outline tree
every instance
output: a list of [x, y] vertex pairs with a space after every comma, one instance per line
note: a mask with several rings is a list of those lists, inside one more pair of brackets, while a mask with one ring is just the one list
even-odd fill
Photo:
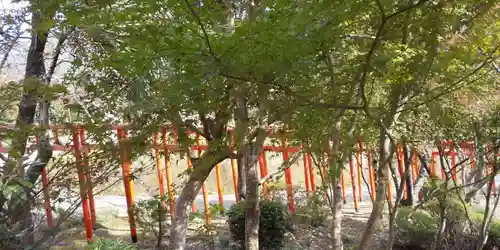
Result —
[[[464, 19], [463, 12], [470, 19], [469, 28], [476, 21], [481, 23], [487, 21], [481, 16], [491, 12], [495, 2], [488, 2], [486, 10], [481, 9], [482, 4], [477, 5], [466, 2], [451, 4], [422, 1], [391, 7], [380, 1], [376, 1], [378, 23], [375, 27], [377, 32], [374, 40], [369, 48], [363, 64], [359, 83], [365, 114], [380, 126], [379, 149], [379, 164], [377, 172], [377, 198], [360, 245], [360, 249], [368, 249], [376, 224], [379, 220], [383, 208], [389, 171], [387, 166], [390, 156], [395, 148], [395, 139], [396, 125], [402, 117], [418, 107], [428, 104], [430, 100], [439, 105], [439, 97], [448, 95], [490, 74], [491, 69], [485, 66], [491, 64], [491, 60], [498, 57], [498, 45], [488, 44], [487, 54], [478, 54], [475, 44], [457, 44], [455, 39]], [[377, 96], [378, 102], [367, 94], [366, 90], [368, 81], [376, 84], [382, 88], [387, 95]], [[479, 30], [463, 35], [470, 36], [478, 44], [489, 40], [489, 35]], [[487, 26], [496, 24], [491, 21]], [[415, 29], [422, 26], [426, 29]]]
[[[22, 83], [22, 96], [19, 104], [11, 148], [7, 158], [2, 157], [4, 162], [2, 177], [3, 177], [2, 190], [12, 190], [8, 192], [3, 192], [0, 198], [0, 205], [3, 213], [9, 216], [11, 228], [18, 239], [19, 244], [35, 244], [33, 231], [34, 227], [31, 212], [34, 186], [43, 169], [47, 166], [52, 156], [52, 148], [49, 141], [49, 109], [50, 103], [58, 91], [49, 86], [56, 67], [60, 63], [58, 59], [63, 45], [69, 34], [63, 31], [60, 37], [47, 71], [46, 69], [44, 52], [50, 31], [55, 27], [55, 15], [57, 6], [51, 3], [33, 1], [29, 3], [31, 18], [30, 46], [27, 54], [25, 74]], [[4, 38], [10, 38], [1, 63], [3, 68], [11, 51], [16, 45], [23, 32], [19, 28], [22, 24], [25, 13], [21, 11], [15, 15], [7, 16], [6, 28], [7, 33], [11, 27], [17, 27], [14, 35], [5, 34]], [[38, 135], [37, 155], [34, 161], [27, 163], [29, 167], [25, 173], [26, 148], [28, 136], [34, 131]], [[34, 120], [38, 108], [41, 129], [33, 129]], [[9, 247], [15, 247], [16, 241], [8, 242]], [[10, 85], [13, 90], [19, 86]], [[7, 106], [6, 111], [11, 107]]]

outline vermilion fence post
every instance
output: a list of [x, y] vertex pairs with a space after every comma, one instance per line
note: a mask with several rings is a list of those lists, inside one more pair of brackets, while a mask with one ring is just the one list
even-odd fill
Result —
[[236, 159], [231, 159], [232, 178], [233, 184], [233, 188], [235, 196], [235, 200], [237, 204], [239, 202], [238, 191], [238, 182], [237, 163]]
[[220, 169], [220, 165], [218, 163], [216, 166], [216, 181], [218, 197], [219, 201], [219, 204], [223, 210], [224, 207], [224, 197], [222, 183], [221, 173]]
[[128, 148], [128, 144], [127, 146], [126, 139], [127, 135], [125, 130], [121, 129], [116, 129], [120, 140], [120, 148], [122, 164], [122, 170], [124, 182], [126, 197], [127, 206], [128, 212], [128, 217], [130, 226], [131, 234], [131, 238], [132, 242], [137, 243], [137, 233], [135, 217], [134, 206], [133, 181], [131, 177], [131, 165], [130, 160], [127, 154]]
[[341, 170], [340, 175], [341, 173], [341, 181], [342, 191], [342, 195], [343, 203], [346, 204], [347, 202], [346, 189], [344, 173], [344, 170]]
[[[231, 163], [232, 175], [233, 186], [235, 197], [235, 202], [237, 203], [239, 202], [238, 191], [238, 172], [237, 168], [238, 168], [236, 159], [231, 159]], [[233, 148], [233, 152], [235, 152], [235, 136], [234, 131], [235, 130], [231, 131], [231, 147]]]
[[363, 198], [362, 199], [363, 194], [362, 189], [363, 191], [363, 184], [362, 177], [363, 173], [362, 170], [362, 161], [360, 151], [361, 150], [358, 144], [358, 147], [356, 151], [356, 160], [357, 170], [358, 188], [359, 201], [362, 202]]
[[86, 188], [87, 185], [83, 166], [81, 150], [80, 149], [80, 145], [78, 129], [79, 128], [75, 127], [72, 132], [73, 132], [73, 150], [74, 150], [77, 167], [78, 177], [79, 180], [80, 194], [82, 202], [82, 207], [86, 236], [86, 240], [91, 243], [92, 240], [92, 222], [90, 216], [89, 206], [88, 195]]
[[83, 166], [85, 174], [85, 177], [87, 185], [87, 190], [89, 202], [91, 217], [92, 225], [93, 229], [96, 229], [97, 224], [96, 217], [95, 204], [93, 190], [93, 183], [91, 177], [88, 155], [89, 146], [88, 148], [86, 144], [85, 130], [82, 128], [80, 128], [79, 131], [81, 147], [82, 147], [81, 150], [83, 154]]
[[[46, 167], [45, 166], [42, 170], [41, 176], [42, 182], [42, 190], [44, 198], [44, 206], [46, 215], [47, 223], [47, 224], [49, 228], [53, 228], [54, 224], [53, 223], [52, 208], [50, 199], [50, 195], [49, 184], [48, 175]], [[36, 145], [38, 145], [38, 135], [37, 137], [36, 135], [35, 140]]]
[[419, 172], [418, 165], [418, 159], [416, 154], [416, 150], [414, 148], [413, 150], [412, 159], [410, 159], [411, 163], [411, 170], [412, 184], [414, 185], [416, 183], [416, 179]]
[[367, 152], [368, 162], [369, 171], [370, 187], [370, 193], [372, 201], [374, 201], [376, 197], [375, 182], [375, 176], [374, 169], [372, 163], [372, 157], [371, 152]]
[[[264, 150], [263, 149], [261, 153], [259, 156], [260, 177], [263, 178], [268, 174], [267, 163], [266, 155], [266, 151]], [[268, 196], [268, 187], [267, 183], [263, 183], [263, 193], [265, 198], [269, 197]]]
[[390, 208], [392, 208], [393, 203], [392, 200], [393, 199], [392, 192], [392, 185], [391, 181], [392, 179], [390, 175], [388, 176], [387, 191], [387, 199], [389, 207]]
[[305, 153], [303, 154], [303, 158], [304, 176], [306, 191], [306, 193], [308, 196], [310, 191], [309, 180], [308, 166], [307, 161], [307, 153]]
[[316, 188], [315, 175], [314, 167], [312, 163], [312, 157], [310, 153], [308, 153], [307, 156], [308, 168], [309, 166], [310, 180], [311, 190], [314, 192], [316, 192]]
[[[285, 177], [287, 188], [287, 193], [289, 205], [290, 212], [293, 214], [295, 210], [295, 207], [293, 193], [292, 178], [291, 171], [290, 167], [285, 170]], [[285, 147], [283, 150], [283, 160], [285, 163], [288, 159], [288, 151], [285, 143]]]
[[[175, 199], [173, 185], [173, 179], [172, 174], [169, 157], [169, 153], [167, 141], [167, 130], [164, 126], [162, 129], [162, 143], [164, 156], [165, 172], [166, 170], [167, 187], [169, 200], [169, 204], [171, 220], [173, 221], [174, 217], [175, 209]], [[177, 141], [175, 137], [174, 139], [176, 141]]]
[[438, 154], [437, 152], [432, 152], [431, 156], [431, 160], [430, 167], [431, 174], [433, 177], [437, 177], [436, 168], [436, 161], [435, 159]]
[[356, 187], [356, 183], [354, 173], [354, 168], [352, 159], [352, 155], [350, 158], [349, 156], [349, 163], [351, 179], [352, 188], [353, 194], [354, 206], [356, 211], [360, 210], [359, 209], [357, 194]]
[[42, 180], [43, 191], [44, 201], [44, 206], [46, 214], [47, 222], [47, 224], [49, 228], [53, 228], [54, 227], [53, 220], [51, 203], [50, 201], [49, 186], [48, 175], [45, 166], [42, 170], [42, 176], [41, 174]]
[[161, 205], [161, 212], [162, 214], [166, 213], [166, 204], [164, 200], [163, 200], [165, 196], [165, 192], [163, 176], [163, 168], [160, 157], [160, 154], [158, 142], [158, 133], [154, 133], [153, 136], [153, 142], [155, 153], [155, 160], [157, 171], [157, 178], [159, 186], [159, 194], [162, 200]]

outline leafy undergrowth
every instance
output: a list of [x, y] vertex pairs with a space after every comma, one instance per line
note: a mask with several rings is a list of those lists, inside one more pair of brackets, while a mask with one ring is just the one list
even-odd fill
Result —
[[[457, 192], [450, 192], [447, 188], [444, 181], [431, 180], [424, 185], [423, 192], [425, 202], [422, 206], [415, 208], [403, 207], [399, 209], [396, 219], [397, 233], [395, 249], [429, 249], [437, 246], [438, 249], [463, 250], [476, 249], [479, 233], [478, 229], [480, 228], [484, 214], [473, 209], [469, 204], [464, 206], [463, 199], [463, 193]], [[487, 250], [500, 249], [500, 220], [492, 219], [489, 231], [489, 237], [483, 249]], [[442, 225], [443, 225], [439, 242], [436, 237]], [[446, 218], [441, 224], [439, 219], [443, 217]]]
[[117, 240], [110, 240], [97, 238], [94, 242], [90, 244], [85, 247], [85, 250], [134, 250], [137, 248], [133, 244], [125, 242], [119, 239]]

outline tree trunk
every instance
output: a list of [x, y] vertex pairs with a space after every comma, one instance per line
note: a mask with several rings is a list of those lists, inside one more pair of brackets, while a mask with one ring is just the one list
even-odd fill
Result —
[[170, 239], [169, 250], [183, 250], [185, 246], [188, 224], [188, 212], [192, 204], [200, 190], [202, 186], [204, 180], [201, 180], [191, 177], [186, 184], [183, 189], [177, 200], [175, 207], [175, 212], [171, 230], [170, 235]]
[[[331, 226], [331, 233], [332, 239], [331, 241], [333, 250], [343, 250], [343, 245], [341, 232], [342, 212], [342, 202], [341, 183], [341, 179], [342, 171], [334, 171], [339, 173], [331, 178], [331, 184], [333, 196], [333, 202], [328, 202], [330, 203], [333, 219]], [[332, 144], [331, 157], [329, 165], [332, 168], [341, 169], [345, 159], [341, 159], [340, 156], [341, 130], [342, 121], [340, 116], [333, 121], [335, 125], [332, 136]], [[343, 155], [350, 155], [348, 153]]]
[[247, 194], [247, 181], [248, 179], [246, 175], [246, 171], [245, 164], [243, 160], [245, 156], [238, 159], [237, 160], [237, 169], [238, 169], [237, 173], [237, 177], [238, 183], [237, 181], [238, 193], [238, 198], [240, 201], [245, 199]]
[[[18, 135], [14, 138], [11, 152], [15, 155], [21, 156], [24, 154], [26, 146], [26, 141], [29, 135], [23, 127], [27, 125], [33, 124], [36, 111], [38, 90], [40, 85], [42, 84], [42, 79], [45, 73], [44, 60], [44, 51], [49, 29], [41, 31], [38, 28], [44, 19], [37, 10], [32, 10], [32, 30], [31, 41], [27, 57], [24, 81], [23, 86], [23, 94], [19, 105], [18, 114], [16, 122], [16, 128], [20, 128], [21, 130]], [[20, 178], [24, 178], [24, 168], [13, 166], [16, 169], [7, 169], [6, 174], [17, 172]]]
[[478, 135], [476, 135], [477, 153], [477, 159], [474, 174], [469, 176], [468, 181], [469, 182], [473, 181], [470, 179], [474, 179], [474, 182], [472, 186], [471, 184], [470, 190], [466, 193], [465, 200], [469, 204], [475, 197], [478, 191], [483, 189], [487, 182], [488, 183], [490, 182], [484, 180], [488, 178], [483, 178], [483, 176], [485, 171], [486, 165], [484, 161], [484, 148], [482, 144], [482, 138]]
[[[499, 202], [499, 196], [496, 197], [494, 201], [493, 208], [491, 206], [491, 201], [493, 188], [495, 184], [493, 181], [490, 181], [487, 188], [486, 197], [486, 204], [482, 221], [481, 225], [478, 239], [476, 247], [476, 250], [482, 250], [485, 246], [488, 240], [489, 235], [488, 234], [491, 226], [491, 222], [494, 214]], [[498, 169], [497, 161], [498, 149], [493, 151], [494, 160], [493, 164], [493, 169], [492, 176], [497, 176], [499, 168]]]
[[368, 221], [360, 243], [359, 250], [365, 250], [369, 248], [375, 232], [375, 230], [379, 223], [383, 212], [384, 207], [384, 203], [386, 199], [386, 187], [387, 189], [389, 171], [388, 167], [388, 163], [390, 160], [390, 150], [391, 146], [389, 136], [382, 128], [380, 128], [379, 149], [379, 166], [377, 172], [376, 198], [373, 204], [373, 208]]
[[335, 178], [335, 183], [333, 193], [333, 205], [332, 209], [333, 219], [331, 226], [332, 246], [332, 250], [343, 250], [343, 245], [341, 232], [342, 210], [342, 197], [340, 181], [340, 176]]
[[255, 148], [262, 148], [259, 146], [257, 147], [251, 147], [243, 157], [242, 164], [243, 164], [246, 176], [246, 190], [245, 211], [245, 242], [246, 250], [259, 250], [259, 229], [260, 209], [259, 202], [260, 198], [259, 193], [259, 177], [257, 169], [257, 165], [259, 153]]
[[214, 167], [229, 156], [230, 150], [224, 151], [220, 149], [220, 145], [213, 145], [213, 143], [209, 141], [208, 149], [202, 157], [193, 164], [193, 169], [176, 202], [170, 237], [169, 248], [171, 250], [183, 250], [185, 246], [188, 224], [188, 212], [192, 204], [195, 200], [204, 182], [207, 178]]
[[[39, 145], [39, 149], [37, 161], [30, 166], [31, 173], [25, 174], [21, 159], [24, 154], [26, 149], [27, 140], [29, 133], [25, 126], [33, 124], [39, 95], [38, 91], [43, 82], [43, 78], [45, 74], [44, 57], [44, 51], [50, 27], [42, 29], [40, 27], [44, 21], [53, 17], [53, 12], [46, 13], [36, 9], [32, 9], [32, 24], [31, 41], [27, 57], [23, 87], [23, 94], [19, 105], [17, 118], [15, 127], [20, 131], [13, 137], [12, 147], [9, 153], [11, 162], [6, 164], [5, 175], [11, 178], [26, 179], [34, 183], [39, 175], [35, 174], [45, 166], [52, 155], [52, 150], [47, 148], [47, 141], [44, 137]], [[28, 246], [33, 245], [35, 241], [33, 230], [33, 220], [31, 212], [32, 200], [30, 192], [31, 188], [21, 188], [19, 192], [24, 192], [26, 199], [21, 198], [12, 203], [9, 209], [14, 212], [8, 216], [11, 218], [12, 225], [19, 225], [18, 230], [24, 232], [18, 235], [18, 241], [21, 245]], [[41, 110], [44, 121], [48, 121], [48, 103], [42, 100], [41, 105]]]

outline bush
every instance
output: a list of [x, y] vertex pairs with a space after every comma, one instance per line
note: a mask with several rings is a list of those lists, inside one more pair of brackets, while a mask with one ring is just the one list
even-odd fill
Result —
[[434, 178], [430, 178], [430, 181], [427, 182], [422, 189], [424, 198], [425, 204], [422, 208], [422, 210], [428, 211], [434, 218], [440, 218], [441, 208], [443, 206], [446, 217], [446, 230], [444, 236], [453, 238], [458, 234], [469, 232], [471, 228], [467, 219], [465, 219], [467, 216], [466, 209], [470, 210], [471, 206], [464, 207], [463, 200], [464, 202], [464, 193], [462, 189], [457, 193], [457, 190], [449, 190], [450, 187], [453, 187], [454, 183], [449, 183], [446, 185], [445, 181]]
[[[484, 249], [496, 249], [500, 248], [500, 220], [496, 219], [493, 218], [490, 224], [490, 227], [488, 233], [488, 239], [485, 245]], [[480, 212], [475, 212], [471, 214], [471, 218], [475, 224], [479, 230], [483, 219], [484, 213]]]
[[419, 246], [424, 248], [428, 246], [427, 244], [429, 244], [433, 242], [435, 236], [439, 226], [438, 223], [438, 219], [431, 214], [425, 211], [418, 210], [414, 210], [408, 207], [401, 207], [398, 211], [395, 221], [398, 230], [398, 234], [397, 236], [399, 244], [404, 245]]
[[120, 240], [112, 240], [100, 239], [96, 239], [96, 240], [88, 245], [85, 249], [88, 250], [133, 250], [137, 249], [134, 245], [127, 243], [123, 242]]
[[316, 192], [310, 196], [305, 198], [305, 202], [297, 204], [296, 209], [294, 215], [295, 218], [299, 219], [300, 223], [304, 223], [312, 226], [313, 227], [317, 227], [321, 226], [325, 224], [329, 215], [331, 214], [331, 210], [327, 205], [327, 201], [325, 201], [323, 192]]
[[485, 249], [499, 249], [500, 247], [500, 220], [492, 220], [491, 223], [489, 231], [489, 236], [486, 244]]
[[[287, 208], [279, 202], [274, 201], [262, 200], [260, 203], [260, 213], [261, 211], [259, 227], [259, 241], [260, 249], [278, 249], [282, 248], [289, 223], [289, 216]], [[241, 202], [234, 205], [227, 211], [229, 228], [234, 242], [239, 246], [244, 248], [245, 238], [245, 202]]]

